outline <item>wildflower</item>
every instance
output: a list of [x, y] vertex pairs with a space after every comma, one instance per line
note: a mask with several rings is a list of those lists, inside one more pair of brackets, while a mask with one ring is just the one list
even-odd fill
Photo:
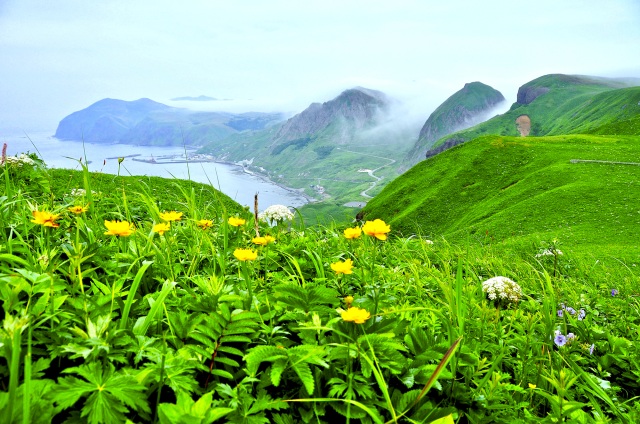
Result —
[[273, 205], [270, 206], [258, 215], [258, 219], [262, 221], [267, 221], [271, 223], [279, 223], [285, 221], [290, 221], [294, 219], [294, 216], [287, 206], [281, 205]]
[[611, 296], [615, 296], [619, 294], [619, 291], [616, 289], [612, 289], [611, 292]]
[[164, 212], [159, 214], [160, 218], [164, 221], [170, 222], [175, 221], [180, 221], [183, 214], [182, 212], [171, 211], [169, 212]]
[[519, 285], [515, 282], [507, 277], [497, 276], [483, 282], [482, 285], [483, 292], [487, 293], [489, 300], [504, 300], [514, 302], [518, 302], [522, 295], [522, 291]]
[[390, 231], [390, 226], [386, 224], [383, 220], [377, 219], [373, 221], [366, 221], [362, 229], [366, 235], [373, 236], [380, 240], [387, 240], [387, 235]]
[[246, 222], [246, 220], [238, 217], [229, 217], [228, 222], [229, 225], [236, 227], [238, 227], [245, 224]]
[[568, 333], [566, 337], [567, 337], [567, 341], [569, 341], [573, 339], [575, 339], [575, 337], [576, 337], [574, 333]]
[[546, 249], [540, 253], [535, 255], [536, 258], [538, 258], [546, 256], [559, 256], [563, 255], [563, 252], [561, 250], [555, 249]]
[[71, 212], [77, 215], [85, 212], [88, 210], [88, 206], [83, 206], [77, 205], [79, 206], [73, 206], [68, 208], [69, 212]]
[[45, 211], [40, 211], [34, 210], [32, 214], [34, 218], [31, 222], [46, 227], [58, 228], [60, 226], [55, 221], [59, 219], [59, 215], [55, 214]]
[[582, 320], [586, 317], [586, 313], [584, 309], [580, 309], [578, 313], [578, 320]]
[[332, 270], [337, 274], [352, 274], [353, 263], [351, 259], [347, 259], [343, 262], [337, 262], [333, 263], [330, 265]]
[[264, 246], [275, 241], [275, 238], [271, 236], [267, 235], [266, 236], [253, 238], [252, 241], [254, 244]]
[[563, 310], [561, 309], [556, 311], [558, 312], [557, 313], [558, 317], [563, 317]]
[[202, 219], [198, 221], [197, 220], [196, 224], [198, 227], [204, 230], [212, 227], [213, 226], [213, 222], [212, 220]]
[[128, 236], [132, 234], [135, 230], [133, 223], [129, 223], [128, 221], [109, 221], [105, 220], [104, 224], [108, 231], [104, 233], [105, 235], [124, 236]]
[[160, 223], [153, 226], [152, 231], [161, 235], [170, 230], [170, 224], [168, 223]]
[[352, 303], [353, 303], [354, 299], [354, 297], [350, 295], [349, 295], [345, 297], [344, 300], [346, 304], [347, 308], [350, 308]]
[[535, 389], [537, 386], [535, 384], [529, 383], [528, 386], [530, 389]]
[[350, 239], [360, 238], [362, 231], [360, 227], [356, 227], [354, 228], [348, 228], [344, 230], [344, 234], [345, 238]]
[[559, 347], [560, 347], [564, 346], [567, 342], [567, 337], [558, 332], [555, 337], [554, 339], [554, 343]]
[[590, 348], [589, 346], [589, 351], [590, 355], [592, 355], [594, 350], [595, 346], [594, 344], [591, 344]]
[[567, 307], [566, 310], [571, 315], [575, 315], [576, 312], [574, 308], [570, 307]]
[[435, 243], [431, 240], [427, 240], [429, 239], [425, 240], [425, 243], [428, 245], [432, 245]]
[[348, 322], [350, 321], [356, 324], [362, 324], [371, 317], [370, 313], [364, 309], [356, 307], [351, 307], [346, 310], [341, 312], [341, 316], [343, 320]]
[[256, 259], [257, 257], [257, 252], [250, 249], [236, 248], [233, 254], [239, 261], [252, 261]]

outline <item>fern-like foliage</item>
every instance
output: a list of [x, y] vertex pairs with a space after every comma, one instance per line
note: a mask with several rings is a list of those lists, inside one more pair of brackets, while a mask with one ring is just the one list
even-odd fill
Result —
[[297, 284], [283, 284], [279, 285], [274, 288], [274, 296], [281, 302], [292, 308], [300, 310], [306, 313], [315, 312], [332, 312], [339, 304], [338, 298], [340, 294], [334, 289], [318, 285], [309, 284], [303, 287]]
[[325, 368], [330, 367], [325, 360], [327, 353], [324, 346], [300, 345], [288, 348], [271, 346], [259, 346], [252, 349], [249, 352], [244, 358], [250, 375], [255, 376], [258, 372], [259, 366], [264, 362], [271, 362], [270, 375], [271, 383], [276, 387], [280, 385], [283, 375], [286, 370], [292, 370], [302, 383], [309, 395], [313, 395], [315, 386], [315, 380], [310, 365], [321, 366]]
[[132, 376], [120, 371], [115, 373], [115, 368], [110, 362], [105, 368], [99, 363], [94, 362], [87, 365], [66, 369], [64, 373], [73, 373], [83, 378], [71, 376], [60, 378], [58, 382], [58, 387], [54, 396], [55, 401], [61, 409], [66, 409], [72, 406], [82, 398], [86, 398], [81, 410], [81, 416], [86, 418], [88, 422], [93, 424], [103, 423], [126, 422], [125, 414], [132, 410], [137, 411], [144, 419], [149, 419], [150, 409], [148, 405], [145, 392], [146, 388], [142, 385]]
[[[245, 354], [241, 349], [253, 339], [260, 321], [260, 317], [257, 313], [243, 310], [231, 310], [229, 304], [220, 302], [216, 311], [207, 314], [189, 335], [189, 338], [198, 343], [189, 343], [187, 346], [204, 360], [208, 360], [208, 364], [202, 363], [200, 368], [214, 375], [227, 379], [233, 379], [232, 371], [237, 371], [240, 367], [238, 359]], [[224, 367], [219, 367], [220, 363]]]

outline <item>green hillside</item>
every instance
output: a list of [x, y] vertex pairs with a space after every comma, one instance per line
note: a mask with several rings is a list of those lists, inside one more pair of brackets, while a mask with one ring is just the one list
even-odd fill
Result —
[[471, 140], [479, 136], [491, 134], [510, 136], [520, 135], [515, 122], [518, 117], [526, 114], [531, 120], [530, 136], [538, 136], [585, 133], [608, 134], [627, 134], [632, 135], [640, 133], [640, 126], [637, 121], [640, 117], [640, 87], [628, 87], [633, 81], [591, 77], [554, 74], [538, 78], [522, 86], [518, 93], [518, 102], [514, 103], [509, 111], [471, 128], [448, 135], [437, 141], [434, 146], [451, 145]]
[[446, 235], [448, 239], [464, 238], [470, 235], [503, 239], [508, 237], [531, 236], [549, 240], [555, 238], [578, 246], [607, 245], [624, 250], [631, 246], [637, 255], [640, 235], [640, 166], [616, 163], [583, 162], [573, 163], [572, 160], [585, 160], [640, 163], [640, 141], [638, 137], [624, 136], [567, 135], [550, 137], [518, 137], [484, 136], [444, 152], [417, 165], [390, 184], [362, 210], [365, 219], [382, 218], [391, 224], [392, 228], [405, 234], [420, 233], [435, 237]]

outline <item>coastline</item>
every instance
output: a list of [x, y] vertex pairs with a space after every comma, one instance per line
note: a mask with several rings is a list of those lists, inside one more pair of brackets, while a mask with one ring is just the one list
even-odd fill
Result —
[[[131, 157], [132, 161], [142, 162], [154, 165], [185, 163], [217, 163], [237, 167], [241, 169], [243, 173], [258, 178], [267, 183], [280, 187], [280, 188], [305, 199], [306, 204], [319, 202], [319, 200], [304, 193], [303, 189], [298, 189], [286, 186], [282, 184], [273, 181], [266, 175], [256, 171], [250, 170], [248, 167], [241, 163], [217, 159], [210, 155], [197, 154], [193, 157], [185, 159], [183, 155], [163, 155], [146, 159], [135, 157]], [[175, 159], [180, 156], [184, 158]], [[134, 156], [141, 156], [139, 155], [131, 155]]]

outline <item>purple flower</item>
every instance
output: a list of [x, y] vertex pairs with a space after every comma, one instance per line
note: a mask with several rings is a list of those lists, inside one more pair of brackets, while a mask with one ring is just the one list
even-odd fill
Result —
[[574, 333], [571, 333], [567, 334], [566, 339], [567, 337], [567, 341], [575, 338], [575, 337]]
[[560, 334], [556, 334], [555, 338], [554, 339], [554, 343], [559, 347], [561, 347], [565, 345], [567, 341], [567, 339], [564, 335]]
[[558, 317], [563, 317], [563, 310], [561, 309], [556, 311], [558, 312], [557, 313]]
[[582, 320], [586, 317], [586, 313], [584, 309], [580, 309], [578, 315], [578, 320]]
[[590, 356], [591, 355], [592, 355], [594, 350], [595, 346], [596, 345], [592, 344], [589, 349]]
[[566, 309], [571, 315], [575, 315], [576, 312], [574, 308], [570, 307], [567, 307]]
[[612, 289], [611, 292], [611, 296], [615, 296], [620, 292], [616, 289]]

